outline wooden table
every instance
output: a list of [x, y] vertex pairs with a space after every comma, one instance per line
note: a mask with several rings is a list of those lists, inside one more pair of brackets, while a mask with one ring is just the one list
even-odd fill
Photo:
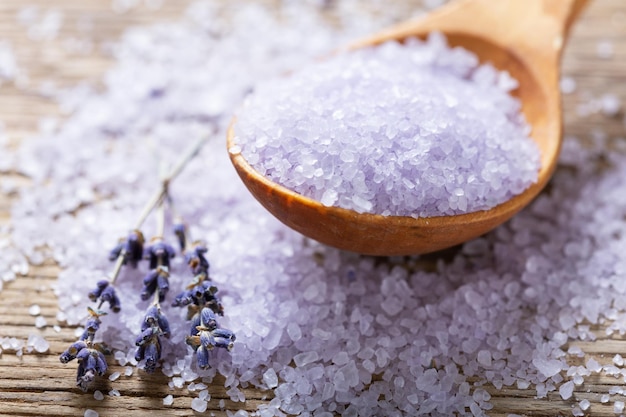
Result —
[[[191, 415], [190, 402], [197, 394], [181, 390], [170, 391], [167, 386], [168, 378], [157, 373], [151, 376], [141, 373], [112, 382], [103, 377], [95, 386], [106, 394], [112, 388], [118, 389], [122, 396], [96, 401], [91, 394], [84, 394], [73, 386], [75, 367], [61, 364], [57, 357], [75, 338], [73, 328], [62, 326], [58, 333], [52, 327], [56, 322], [57, 302], [52, 289], [58, 270], [51, 262], [42, 266], [32, 267], [27, 275], [5, 284], [0, 294], [0, 338], [9, 335], [25, 340], [29, 334], [42, 334], [51, 344], [47, 354], [25, 354], [21, 359], [11, 352], [4, 352], [0, 358], [0, 416], [31, 416], [35, 415], [64, 416], [82, 415], [87, 407], [97, 410], [101, 416], [134, 415]], [[60, 85], [70, 85], [82, 80], [97, 81], [112, 62], [97, 48], [88, 55], [70, 56], [62, 46], [62, 41], [77, 35], [80, 28], [73, 24], [83, 17], [91, 18], [94, 27], [89, 32], [94, 44], [116, 39], [126, 27], [150, 23], [176, 17], [190, 0], [167, 1], [158, 12], [142, 6], [125, 14], [117, 14], [111, 11], [111, 0], [57, 0], [53, 3], [45, 0], [1, 0], [0, 5], [0, 40], [10, 41], [17, 56], [19, 65], [27, 70], [31, 83], [24, 89], [11, 84], [0, 86], [0, 120], [4, 122], [12, 147], [36, 131], [40, 117], [59, 115], [56, 104], [37, 92], [41, 81], [51, 80]], [[576, 93], [564, 96], [566, 134], [590, 138], [599, 127], [608, 134], [610, 143], [626, 136], [622, 112], [614, 118], [597, 113], [582, 117], [576, 114], [580, 105], [609, 92], [618, 96], [626, 104], [626, 3], [622, 0], [595, 0], [575, 27], [564, 56], [563, 73], [577, 81]], [[556, 392], [543, 399], [535, 399], [534, 389], [489, 388], [494, 408], [489, 415], [504, 416], [510, 413], [539, 416], [571, 415], [572, 406], [585, 397], [592, 403], [587, 415], [614, 416], [613, 405], [600, 404], [600, 396], [608, 392], [612, 385], [626, 385], [623, 380], [605, 376], [592, 376], [576, 389], [572, 399], [564, 402]], [[28, 39], [26, 29], [18, 24], [16, 17], [21, 9], [30, 4], [39, 6], [42, 12], [52, 7], [63, 12], [64, 22], [56, 39], [36, 41]], [[602, 327], [594, 327], [597, 341], [575, 343], [601, 363], [609, 363], [616, 353], [626, 354], [626, 342], [615, 337], [607, 338]], [[218, 400], [227, 396], [219, 378], [210, 389], [212, 399], [208, 409], [220, 417], [227, 414], [218, 407]], [[258, 404], [271, 398], [271, 394], [253, 390], [245, 390], [247, 401], [242, 408], [254, 411]], [[0, 226], [10, 224], [10, 203], [16, 195], [0, 195]], [[49, 325], [44, 329], [34, 328], [35, 318], [27, 311], [32, 304], [38, 304]], [[597, 51], [598, 42], [609, 41], [615, 50], [611, 58], [599, 58]], [[0, 173], [0, 183], [9, 179], [24, 188], [29, 180], [14, 173]], [[171, 392], [175, 398], [173, 406], [164, 407], [161, 399]], [[236, 410], [243, 406], [226, 399], [226, 408]], [[124, 370], [112, 364], [111, 372]], [[8, 236], [0, 234], [0, 240]]]

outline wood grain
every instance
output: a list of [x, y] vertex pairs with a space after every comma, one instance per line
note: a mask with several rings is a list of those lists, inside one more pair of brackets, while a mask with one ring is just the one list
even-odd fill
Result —
[[[6, 284], [0, 294], [0, 337], [10, 335], [25, 340], [29, 334], [42, 334], [51, 344], [47, 354], [25, 354], [20, 358], [6, 350], [0, 357], [0, 416], [82, 416], [87, 408], [97, 410], [101, 416], [145, 416], [162, 415], [185, 416], [194, 414], [189, 407], [194, 394], [184, 389], [169, 391], [166, 377], [135, 372], [132, 377], [121, 376], [117, 381], [112, 382], [105, 378], [98, 381], [96, 387], [105, 393], [114, 388], [120, 391], [121, 397], [105, 397], [104, 401], [96, 401], [91, 394], [84, 394], [73, 386], [75, 367], [61, 364], [57, 356], [75, 339], [74, 329], [62, 325], [58, 333], [51, 327], [56, 323], [57, 303], [52, 289], [58, 270], [54, 265], [32, 266], [28, 275]], [[55, 103], [39, 94], [40, 83], [51, 79], [59, 85], [72, 85], [84, 79], [95, 83], [111, 64], [111, 59], [97, 48], [87, 55], [72, 55], [63, 48], [61, 40], [82, 35], [75, 23], [83, 18], [93, 23], [89, 35], [95, 44], [116, 39], [125, 28], [175, 18], [189, 4], [188, 0], [166, 1], [162, 10], [155, 11], [142, 6], [126, 14], [112, 13], [110, 0], [56, 0], [53, 7], [64, 12], [64, 22], [57, 40], [35, 41], [29, 39], [25, 28], [16, 22], [17, 13], [27, 4], [37, 5], [43, 10], [49, 9], [52, 3], [45, 0], [1, 0], [0, 5], [0, 40], [11, 42], [20, 66], [28, 72], [30, 81], [24, 89], [7, 83], [0, 87], [0, 117], [14, 146], [37, 130], [38, 122], [42, 117], [60, 115]], [[608, 136], [607, 146], [618, 146], [625, 138], [623, 114], [611, 118], [598, 114], [581, 117], [577, 114], [578, 106], [609, 92], [626, 101], [626, 4], [621, 0], [597, 0], [590, 5], [574, 28], [564, 55], [563, 73], [575, 79], [578, 87], [574, 94], [563, 96], [565, 134], [590, 139], [600, 127]], [[511, 413], [532, 416], [568, 416], [576, 403], [586, 397], [592, 404], [586, 415], [614, 417], [612, 401], [626, 399], [621, 395], [612, 395], [610, 404], [600, 404], [600, 397], [612, 387], [624, 385], [624, 380], [605, 375], [595, 375], [587, 378], [584, 384], [576, 387], [574, 397], [564, 402], [557, 393], [550, 393], [547, 398], [537, 399], [533, 389], [487, 387], [494, 408], [488, 414], [494, 416], [506, 416]], [[606, 337], [606, 325], [591, 328], [598, 339], [575, 343], [602, 364], [608, 364], [616, 353], [626, 355], [626, 341], [617, 336]], [[272, 394], [246, 389], [246, 404], [225, 401], [225, 409], [236, 410], [242, 408], [253, 411], [261, 403], [270, 400]], [[212, 398], [208, 410], [218, 416], [227, 415], [219, 406], [219, 399], [228, 397], [219, 379], [209, 388]], [[0, 230], [10, 222], [10, 206], [14, 195], [0, 195]], [[28, 307], [37, 303], [49, 326], [41, 330], [34, 327], [35, 318], [28, 313]], [[610, 59], [600, 59], [596, 52], [598, 41], [611, 40], [615, 55]], [[0, 181], [15, 180], [19, 187], [27, 187], [28, 181], [12, 173], [1, 173]], [[162, 397], [171, 393], [175, 397], [173, 406], [162, 406]], [[570, 358], [573, 364], [582, 363], [586, 358]], [[112, 365], [111, 372], [124, 371], [123, 367]]]

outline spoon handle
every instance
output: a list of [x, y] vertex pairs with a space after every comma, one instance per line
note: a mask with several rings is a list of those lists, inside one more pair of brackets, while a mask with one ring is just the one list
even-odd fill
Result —
[[513, 51], [517, 54], [533, 59], [544, 59], [548, 58], [552, 61], [558, 60], [570, 27], [589, 0], [457, 0], [437, 9], [425, 16], [404, 22], [350, 45], [349, 49], [378, 44], [386, 41], [402, 39], [415, 36], [422, 37], [433, 31], [441, 31], [451, 38], [456, 34], [476, 37], [478, 46], [485, 42], [498, 44], [502, 47]]

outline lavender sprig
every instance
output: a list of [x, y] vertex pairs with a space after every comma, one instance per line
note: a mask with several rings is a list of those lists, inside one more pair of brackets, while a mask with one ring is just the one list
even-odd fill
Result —
[[209, 279], [209, 263], [205, 256], [208, 251], [205, 243], [198, 241], [193, 242], [190, 248], [186, 247], [189, 240], [188, 231], [183, 222], [179, 221], [175, 225], [175, 232], [179, 238], [179, 242], [184, 253], [186, 262], [193, 277], [186, 289], [177, 296], [171, 306], [176, 307], [187, 307], [187, 319], [192, 321], [190, 335], [186, 337], [186, 343], [195, 350], [197, 364], [202, 370], [209, 367], [209, 352], [215, 348], [224, 348], [230, 351], [236, 338], [232, 331], [220, 327], [217, 320], [217, 315], [224, 315], [224, 308], [216, 294], [218, 290], [217, 286]]
[[79, 364], [77, 372], [76, 384], [82, 391], [86, 391], [96, 375], [102, 376], [107, 370], [107, 364], [101, 346], [94, 343], [94, 337], [100, 326], [101, 321], [100, 317], [106, 314], [106, 312], [96, 311], [88, 307], [89, 317], [86, 323], [85, 329], [78, 341], [73, 343], [61, 354], [60, 359], [61, 363], [67, 363], [77, 358]]
[[[188, 149], [162, 180], [161, 186], [152, 196], [144, 207], [134, 227], [127, 237], [118, 243], [109, 254], [109, 259], [117, 261], [110, 278], [98, 281], [96, 288], [89, 292], [88, 296], [91, 301], [99, 303], [96, 311], [88, 306], [88, 317], [85, 325], [85, 329], [78, 341], [74, 342], [61, 354], [59, 359], [64, 364], [76, 359], [78, 360], [77, 385], [82, 390], [86, 392], [97, 375], [104, 375], [108, 369], [104, 354], [106, 350], [101, 343], [95, 343], [94, 339], [101, 323], [100, 317], [107, 313], [99, 309], [106, 303], [113, 312], [119, 312], [121, 308], [120, 300], [116, 293], [114, 285], [124, 265], [136, 266], [143, 256], [144, 237], [140, 229], [147, 217], [157, 205], [162, 205], [170, 183], [199, 151], [206, 141], [206, 137], [202, 137]], [[160, 308], [157, 301], [154, 308], [149, 309], [142, 325], [142, 336], [138, 344], [141, 358], [146, 358], [146, 367], [153, 369], [160, 356], [160, 346], [159, 337], [163, 335], [169, 336], [169, 325], [160, 312]], [[162, 283], [157, 283], [159, 297], [167, 291]]]
[[174, 249], [163, 240], [165, 217], [165, 210], [163, 199], [158, 208], [158, 223], [156, 235], [153, 237], [151, 245], [144, 250], [144, 258], [148, 260], [151, 270], [143, 281], [144, 286], [141, 295], [142, 300], [147, 300], [150, 296], [154, 296], [154, 301], [147, 311], [142, 323], [141, 332], [135, 343], [137, 347], [135, 358], [138, 362], [145, 360], [144, 370], [149, 373], [154, 372], [161, 357], [161, 336], [169, 337], [170, 330], [168, 321], [161, 311], [160, 303], [164, 300], [169, 288], [169, 273], [170, 259], [176, 255]]

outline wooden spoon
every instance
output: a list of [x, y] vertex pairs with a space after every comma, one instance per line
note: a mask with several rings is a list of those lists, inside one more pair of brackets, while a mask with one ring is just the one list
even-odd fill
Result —
[[456, 245], [482, 235], [506, 221], [532, 201], [544, 187], [554, 171], [562, 139], [562, 115], [559, 86], [559, 71], [561, 52], [570, 26], [586, 3], [586, 0], [459, 0], [445, 6], [418, 20], [405, 22], [354, 44], [351, 48], [367, 47], [391, 40], [401, 41], [408, 37], [424, 37], [433, 30], [445, 34], [451, 46], [460, 46], [477, 54], [481, 62], [490, 62], [499, 69], [508, 71], [519, 83], [519, 88], [512, 93], [521, 100], [523, 113], [532, 129], [531, 136], [541, 150], [541, 166], [536, 183], [519, 195], [491, 209], [467, 214], [421, 218], [361, 214], [351, 210], [327, 206], [292, 191], [263, 177], [250, 166], [238, 150], [234, 135], [234, 118], [228, 132], [227, 145], [232, 162], [244, 183], [261, 204], [286, 225], [320, 242], [342, 249], [370, 255], [400, 255], [428, 253]]

